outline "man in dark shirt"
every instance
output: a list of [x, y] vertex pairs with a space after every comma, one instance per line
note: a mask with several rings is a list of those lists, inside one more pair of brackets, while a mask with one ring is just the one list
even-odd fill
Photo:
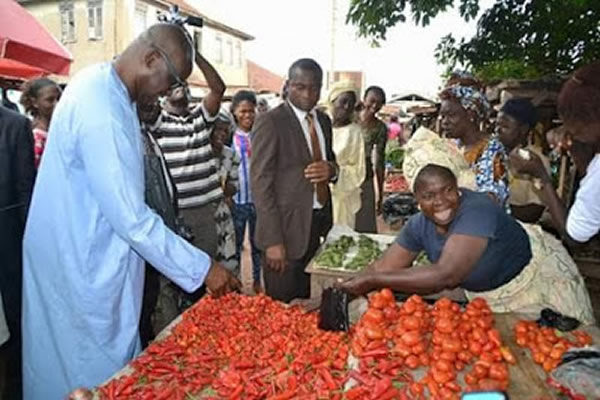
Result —
[[0, 105], [0, 287], [10, 338], [0, 349], [0, 357], [7, 362], [7, 375], [5, 381], [5, 394], [1, 398], [13, 399], [21, 397], [21, 319], [22, 241], [24, 228], [35, 176], [33, 145], [33, 136], [29, 119]]

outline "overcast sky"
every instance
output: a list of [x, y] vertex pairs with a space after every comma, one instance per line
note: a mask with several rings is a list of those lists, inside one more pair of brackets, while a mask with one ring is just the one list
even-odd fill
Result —
[[[465, 23], [455, 10], [441, 15], [425, 28], [417, 27], [412, 23], [400, 24], [388, 31], [387, 40], [378, 48], [371, 48], [366, 39], [358, 39], [355, 26], [345, 25], [345, 17], [351, 0], [336, 0], [337, 7], [336, 22], [335, 69], [340, 70], [362, 70], [366, 75], [366, 85], [376, 84], [383, 86], [389, 94], [415, 92], [434, 97], [440, 84], [440, 76], [444, 69], [435, 62], [434, 49], [444, 35], [452, 33], [457, 37], [471, 37], [476, 29], [476, 22]], [[285, 75], [289, 64], [299, 57], [314, 57], [325, 70], [329, 69], [331, 61], [331, 40], [332, 0], [187, 0], [210, 18], [216, 19], [252, 35], [256, 39], [246, 44], [248, 58], [281, 75]], [[494, 0], [482, 0], [482, 6], [489, 7]]]

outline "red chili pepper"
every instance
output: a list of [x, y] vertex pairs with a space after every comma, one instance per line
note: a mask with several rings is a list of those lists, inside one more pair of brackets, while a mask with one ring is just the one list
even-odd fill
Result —
[[319, 368], [319, 373], [325, 382], [329, 390], [333, 390], [337, 389], [337, 385], [333, 378], [331, 374], [327, 369], [323, 368], [321, 368], [320, 370]]
[[387, 377], [380, 380], [375, 383], [371, 397], [373, 400], [378, 399], [392, 387], [392, 380]]
[[289, 391], [289, 390], [280, 394], [272, 396], [267, 398], [267, 400], [287, 400], [292, 398], [296, 395], [295, 394], [293, 391]]
[[373, 357], [382, 357], [386, 356], [390, 353], [389, 352], [387, 348], [378, 348], [378, 349], [366, 351], [362, 353], [360, 357], [362, 358]]
[[368, 389], [363, 386], [355, 386], [347, 391], [346, 393], [345, 391], [345, 398], [348, 400], [355, 400], [362, 399], [364, 395], [368, 392]]
[[229, 400], [230, 398], [231, 400], [240, 398], [244, 390], [244, 386], [240, 384], [229, 396]]
[[371, 379], [371, 378], [363, 376], [359, 372], [355, 370], [351, 370], [348, 375], [351, 378], [363, 385], [368, 386], [372, 386]]

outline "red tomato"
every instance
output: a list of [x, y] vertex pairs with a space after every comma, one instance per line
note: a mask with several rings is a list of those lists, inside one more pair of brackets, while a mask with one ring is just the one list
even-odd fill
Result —
[[480, 355], [482, 351], [482, 346], [480, 343], [473, 341], [475, 342], [471, 342], [469, 346], [469, 350], [472, 354], [476, 355]]
[[478, 309], [483, 309], [488, 307], [487, 303], [484, 298], [476, 297], [470, 301], [470, 305]]
[[493, 363], [489, 370], [489, 374], [490, 378], [499, 381], [503, 381], [508, 379], [508, 369], [505, 364], [501, 363]]
[[457, 358], [461, 361], [465, 363], [469, 363], [472, 358], [472, 356], [470, 352], [465, 350], [462, 351], [457, 354]]
[[414, 302], [412, 302], [406, 301], [401, 308], [401, 311], [405, 311], [404, 312], [409, 315], [414, 313], [416, 310], [416, 306]]
[[469, 385], [473, 385], [477, 384], [478, 380], [478, 379], [472, 372], [470, 373], [465, 374], [464, 379], [466, 384]]
[[433, 367], [440, 371], [447, 372], [449, 372], [453, 370], [453, 365], [449, 362], [445, 360], [438, 360], [440, 361], [436, 361], [433, 365]]
[[378, 309], [373, 308], [369, 308], [365, 313], [362, 318], [363, 320], [367, 321], [371, 321], [377, 323], [381, 323], [384, 319], [384, 315], [382, 311]]
[[376, 293], [371, 297], [370, 302], [370, 307], [381, 310], [385, 308], [388, 304], [388, 301], [384, 298], [382, 297], [380, 293]]
[[462, 345], [459, 339], [447, 339], [442, 342], [442, 347], [443, 351], [448, 352], [457, 353], [461, 351], [462, 349]]
[[460, 393], [462, 390], [460, 386], [456, 382], [452, 381], [445, 383], [445, 387], [453, 391], [453, 392]]
[[445, 360], [451, 362], [455, 362], [456, 360], [456, 353], [452, 352], [443, 351], [440, 355], [440, 359]]
[[408, 316], [404, 318], [401, 322], [404, 328], [409, 331], [412, 330], [416, 330], [420, 329], [421, 325], [421, 320], [413, 316]]
[[475, 364], [472, 369], [471, 373], [475, 378], [480, 379], [486, 378], [488, 375], [488, 369], [483, 366], [479, 364]]
[[439, 331], [443, 333], [451, 333], [454, 331], [454, 327], [451, 320], [446, 318], [441, 318], [436, 321], [435, 328]]
[[418, 357], [414, 355], [411, 355], [407, 357], [405, 361], [406, 366], [411, 369], [415, 369], [419, 367], [419, 359]]
[[398, 342], [394, 347], [392, 350], [393, 353], [398, 355], [401, 357], [405, 358], [412, 354], [412, 349], [408, 346], [402, 342]]
[[488, 340], [487, 334], [482, 329], [477, 327], [473, 329], [472, 334], [473, 339], [481, 344], [485, 344]]
[[452, 305], [452, 301], [445, 297], [443, 297], [441, 298], [435, 302], [434, 307], [439, 310], [448, 309], [450, 309]]
[[397, 308], [389, 306], [383, 309], [384, 319], [388, 321], [395, 321], [397, 320], [399, 316], [399, 312]]
[[425, 346], [422, 341], [420, 341], [412, 347], [412, 353], [416, 355], [424, 354], [426, 351], [427, 350]]
[[514, 327], [515, 333], [519, 334], [520, 333], [527, 333], [528, 331], [528, 325], [526, 321], [520, 320], [522, 321], [518, 321], [516, 325]]
[[490, 329], [488, 332], [488, 337], [492, 343], [493, 342], [496, 346], [500, 347], [502, 343], [501, 337], [499, 331], [496, 329]]
[[366, 337], [371, 340], [379, 340], [384, 338], [383, 330], [374, 328], [366, 328], [365, 331]]
[[452, 379], [451, 375], [447, 372], [441, 371], [435, 368], [434, 368], [430, 370], [434, 381], [439, 384], [444, 384]]
[[381, 297], [388, 303], [393, 303], [395, 302], [395, 298], [393, 293], [389, 288], [385, 288], [380, 291], [380, 293]]
[[411, 346], [413, 346], [417, 344], [420, 340], [420, 336], [418, 332], [414, 331], [404, 333], [401, 337], [401, 339], [406, 345]]

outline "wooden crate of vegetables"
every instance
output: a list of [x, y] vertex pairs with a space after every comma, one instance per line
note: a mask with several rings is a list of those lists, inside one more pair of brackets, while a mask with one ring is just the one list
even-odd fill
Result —
[[330, 287], [337, 279], [344, 279], [354, 276], [381, 256], [383, 252], [393, 241], [395, 237], [390, 235], [360, 234], [344, 227], [335, 226], [330, 232], [326, 241], [321, 246], [314, 257], [308, 265], [305, 271], [311, 275], [311, 297], [320, 298], [323, 288]]

